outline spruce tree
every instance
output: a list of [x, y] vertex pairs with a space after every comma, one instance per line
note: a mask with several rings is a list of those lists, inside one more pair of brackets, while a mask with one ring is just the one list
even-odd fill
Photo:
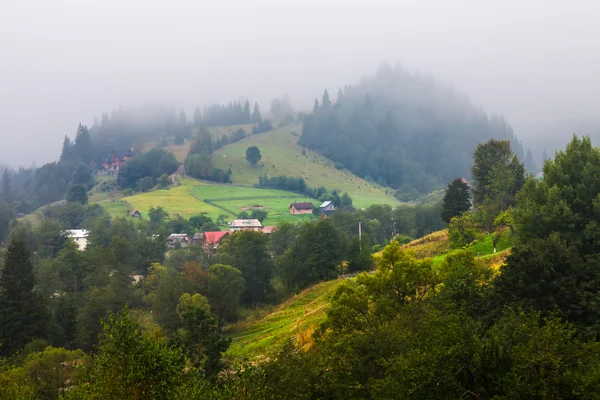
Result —
[[11, 186], [9, 169], [7, 167], [4, 171], [2, 179], [2, 185], [1, 192], [2, 200], [8, 204], [10, 204], [12, 200], [12, 190]]
[[246, 101], [244, 105], [243, 113], [244, 115], [244, 123], [248, 123], [251, 122], [251, 118], [249, 101]]
[[25, 243], [20, 240], [11, 240], [4, 257], [4, 266], [0, 274], [0, 344], [0, 355], [8, 356], [12, 354], [34, 338], [44, 336], [47, 319], [47, 315], [44, 303], [34, 289], [34, 283], [33, 264]]
[[78, 159], [83, 162], [88, 163], [93, 160], [93, 149], [92, 144], [91, 137], [87, 128], [85, 125], [80, 124], [77, 131], [74, 145], [75, 153]]
[[193, 123], [194, 127], [199, 127], [202, 123], [202, 113], [199, 107], [196, 107], [193, 114]]
[[65, 138], [64, 138], [62, 150], [60, 158], [60, 162], [66, 162], [73, 161], [74, 145], [70, 138], [66, 135], [65, 134]]
[[471, 201], [470, 203], [471, 192], [469, 186], [460, 177], [451, 182], [448, 186], [442, 202], [441, 211], [440, 215], [442, 220], [448, 224], [453, 217], [456, 217], [467, 211], [471, 208]]
[[259, 123], [262, 121], [262, 117], [259, 108], [258, 103], [255, 103], [253, 112], [252, 117], [252, 122]]

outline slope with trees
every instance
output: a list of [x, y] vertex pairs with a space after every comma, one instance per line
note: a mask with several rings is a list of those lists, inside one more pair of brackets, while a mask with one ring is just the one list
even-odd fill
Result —
[[401, 68], [383, 65], [375, 76], [364, 78], [356, 85], [347, 87], [340, 91], [334, 104], [325, 90], [321, 102], [315, 101], [313, 113], [305, 116], [300, 144], [317, 151], [360, 176], [397, 189], [404, 193], [415, 191], [425, 193], [445, 185], [457, 176], [467, 176], [471, 162], [471, 155], [477, 144], [492, 137], [502, 140], [510, 140], [517, 155], [522, 158], [522, 150], [509, 125], [502, 118], [490, 117], [470, 104], [466, 98], [429, 78], [410, 74]]

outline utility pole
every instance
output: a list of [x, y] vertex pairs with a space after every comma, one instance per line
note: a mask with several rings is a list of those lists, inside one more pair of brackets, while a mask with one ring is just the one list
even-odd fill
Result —
[[359, 234], [359, 249], [362, 250], [362, 239], [361, 241], [362, 236], [361, 223], [359, 220], [358, 230]]

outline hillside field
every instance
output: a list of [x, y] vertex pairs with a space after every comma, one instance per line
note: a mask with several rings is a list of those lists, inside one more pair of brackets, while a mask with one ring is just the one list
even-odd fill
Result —
[[[315, 152], [305, 149], [297, 144], [302, 126], [298, 124], [276, 128], [271, 131], [260, 134], [252, 135], [238, 142], [224, 146], [213, 154], [213, 164], [217, 167], [225, 170], [232, 169], [232, 183], [251, 187], [257, 184], [259, 176], [264, 173], [270, 176], [284, 175], [304, 178], [308, 185], [312, 187], [318, 187], [322, 186], [329, 190], [336, 189], [341, 192], [346, 192], [352, 197], [355, 207], [364, 208], [374, 204], [383, 204], [398, 205], [399, 201], [393, 196], [393, 190], [370, 183], [346, 170], [336, 169], [333, 162]], [[215, 127], [209, 128], [213, 137], [229, 134], [242, 127], [248, 134], [251, 130], [251, 125], [238, 125], [226, 127]], [[181, 145], [172, 145], [164, 148], [175, 155], [179, 162], [183, 162], [190, 147], [190, 140]], [[254, 167], [245, 160], [246, 149], [251, 146], [257, 146], [261, 152], [262, 160]]]
[[178, 214], [187, 218], [205, 212], [215, 220], [222, 214], [226, 215], [226, 220], [231, 220], [242, 211], [251, 212], [253, 208], [267, 211], [268, 217], [262, 224], [269, 225], [274, 225], [283, 220], [291, 222], [315, 218], [311, 215], [290, 215], [288, 209], [290, 203], [297, 201], [311, 201], [318, 206], [318, 202], [292, 192], [272, 189], [266, 189], [207, 183], [187, 178], [182, 178], [181, 185], [165, 190], [156, 190], [123, 198], [117, 201], [101, 203], [112, 216], [124, 216], [129, 211], [136, 209], [142, 213], [143, 218], [147, 218], [149, 208], [161, 206], [171, 215]]
[[233, 340], [226, 354], [226, 358], [235, 359], [251, 359], [261, 355], [265, 355], [278, 350], [287, 339], [294, 338], [298, 346], [309, 347], [312, 343], [312, 334], [319, 325], [325, 321], [330, 297], [338, 287], [346, 282], [346, 279], [338, 279], [318, 284], [299, 293], [273, 309], [270, 313], [253, 318], [248, 319], [226, 327], [224, 334]]

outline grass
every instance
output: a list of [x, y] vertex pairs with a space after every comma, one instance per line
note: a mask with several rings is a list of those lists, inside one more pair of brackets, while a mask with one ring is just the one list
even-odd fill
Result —
[[[252, 209], [259, 209], [267, 211], [268, 217], [262, 224], [274, 225], [281, 221], [295, 222], [315, 218], [311, 215], [291, 216], [288, 211], [290, 203], [297, 201], [312, 201], [312, 200], [292, 192], [272, 189], [266, 189], [207, 183], [187, 178], [182, 178], [181, 185], [167, 190], [157, 190], [123, 198], [119, 201], [102, 203], [103, 205], [112, 216], [122, 216], [135, 209], [141, 212], [143, 218], [147, 218], [149, 208], [161, 206], [171, 215], [178, 214], [185, 218], [205, 212], [215, 220], [222, 214], [226, 214], [228, 220], [234, 219], [236, 215], [243, 211], [251, 213]], [[313, 201], [313, 205], [319, 203]]]
[[329, 299], [336, 289], [346, 281], [339, 279], [318, 284], [289, 299], [267, 314], [228, 326], [225, 330], [225, 335], [233, 340], [226, 354], [228, 359], [251, 359], [258, 356], [267, 355], [279, 349], [285, 341], [291, 338], [301, 347], [310, 347], [312, 343], [312, 333], [326, 318], [326, 311], [329, 305]]
[[[420, 238], [409, 243], [403, 246], [404, 249], [412, 251], [417, 258], [432, 258], [434, 267], [439, 266], [447, 256], [458, 250], [451, 250], [447, 230], [445, 229]], [[497, 269], [502, 265], [506, 257], [510, 252], [512, 241], [509, 231], [505, 230], [496, 247], [496, 253], [494, 253], [494, 248], [492, 240], [492, 234], [484, 235], [473, 244], [466, 249], [472, 251], [476, 258], [492, 268]]]
[[[346, 192], [352, 197], [355, 207], [364, 208], [372, 204], [387, 204], [396, 205], [400, 203], [393, 195], [392, 190], [368, 182], [345, 170], [336, 169], [333, 162], [314, 152], [302, 148], [297, 143], [301, 129], [301, 125], [293, 125], [279, 128], [260, 134], [252, 135], [241, 141], [226, 146], [216, 151], [213, 155], [213, 162], [214, 166], [225, 170], [232, 169], [232, 181], [237, 184], [251, 187], [258, 182], [258, 177], [264, 173], [270, 176], [286, 175], [287, 176], [302, 176], [310, 187], [322, 186], [330, 190], [336, 189], [341, 192]], [[248, 147], [255, 145], [261, 150], [262, 160], [255, 166], [251, 166], [245, 159], [245, 153]], [[180, 162], [184, 161], [191, 142], [185, 144], [168, 146], [165, 149], [173, 153]], [[210, 128], [213, 135], [220, 135], [232, 133], [241, 126]], [[242, 126], [247, 132], [246, 127]]]

